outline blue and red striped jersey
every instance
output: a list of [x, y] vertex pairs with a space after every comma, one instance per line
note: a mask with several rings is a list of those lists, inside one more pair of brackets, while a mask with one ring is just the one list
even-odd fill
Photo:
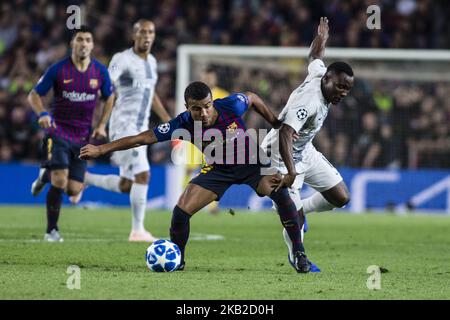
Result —
[[[258, 145], [252, 137], [246, 134], [247, 130], [245, 123], [241, 116], [248, 110], [249, 102], [247, 96], [241, 93], [237, 93], [224, 98], [214, 100], [213, 104], [218, 113], [218, 117], [214, 125], [206, 128], [202, 126], [200, 120], [195, 124], [190, 112], [187, 111], [182, 113], [167, 123], [162, 124], [152, 130], [159, 142], [170, 140], [187, 140], [198, 146], [205, 156], [205, 159], [208, 164], [230, 165], [256, 163]], [[217, 153], [221, 149], [223, 156], [218, 157]]]
[[57, 136], [75, 143], [87, 143], [89, 138], [94, 110], [97, 103], [98, 92], [101, 92], [102, 99], [106, 99], [112, 94], [113, 90], [107, 68], [95, 59], [92, 59], [86, 71], [80, 72], [73, 63], [70, 56], [50, 66], [34, 88], [34, 90], [41, 96], [46, 95], [52, 87], [54, 92], [54, 97], [50, 107], [51, 114], [56, 124], [56, 128], [47, 129], [47, 133], [53, 136]]

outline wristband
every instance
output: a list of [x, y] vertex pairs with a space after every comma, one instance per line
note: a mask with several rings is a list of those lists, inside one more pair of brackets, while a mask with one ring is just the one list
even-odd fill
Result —
[[43, 113], [42, 111], [39, 115], [39, 118], [46, 116], [49, 116], [49, 112], [45, 111]]

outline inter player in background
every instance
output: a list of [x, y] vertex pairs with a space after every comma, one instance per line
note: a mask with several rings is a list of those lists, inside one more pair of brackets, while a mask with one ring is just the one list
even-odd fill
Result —
[[[326, 42], [329, 36], [328, 18], [321, 18], [317, 35], [312, 43], [309, 56], [308, 74], [304, 82], [292, 92], [286, 104], [279, 117], [283, 124], [280, 129], [272, 129], [263, 141], [262, 146], [266, 151], [272, 145], [279, 145], [279, 150], [272, 150], [272, 163], [284, 176], [279, 186], [289, 187], [289, 193], [299, 212], [302, 219], [305, 213], [327, 211], [346, 205], [350, 199], [348, 189], [340, 174], [321, 153], [317, 151], [312, 143], [313, 139], [322, 126], [332, 105], [338, 103], [345, 98], [353, 86], [354, 81], [352, 68], [344, 62], [336, 62], [325, 68], [323, 60]], [[302, 201], [300, 191], [304, 182], [319, 192]], [[289, 249], [293, 246], [285, 229], [284, 238]], [[294, 133], [299, 137], [294, 142], [291, 138]]]
[[[194, 142], [200, 139], [202, 150], [214, 148], [215, 152], [211, 151], [211, 155], [205, 154], [207, 164], [196, 177], [192, 179], [181, 196], [173, 211], [170, 232], [171, 240], [179, 246], [182, 254], [182, 263], [180, 268], [184, 269], [184, 253], [190, 230], [190, 217], [213, 201], [219, 200], [229, 187], [235, 184], [246, 184], [253, 188], [259, 196], [268, 196], [276, 203], [281, 222], [289, 237], [292, 244], [291, 263], [297, 272], [302, 273], [310, 272], [311, 262], [307, 259], [301, 238], [301, 223], [298, 212], [288, 193], [287, 188], [280, 188], [275, 192], [274, 190], [281, 180], [278, 175], [265, 175], [263, 171], [265, 165], [258, 158], [261, 153], [257, 142], [250, 138], [242, 142], [246, 128], [242, 115], [251, 107], [275, 128], [279, 128], [280, 122], [271, 111], [257, 95], [249, 92], [234, 94], [223, 99], [212, 100], [211, 90], [207, 85], [201, 82], [193, 82], [186, 88], [184, 96], [187, 110], [168, 122], [138, 135], [127, 137], [99, 146], [88, 145], [82, 148], [80, 157], [84, 159], [94, 158], [113, 151], [128, 149], [141, 145], [148, 145], [167, 140], [178, 139], [182, 131], [184, 138]], [[222, 151], [221, 155], [217, 157], [218, 150]], [[214, 134], [214, 139], [209, 135]]]
[[[109, 134], [110, 140], [116, 140], [122, 137], [138, 134], [149, 129], [150, 111], [153, 109], [163, 122], [167, 122], [171, 119], [155, 90], [158, 78], [156, 59], [150, 52], [155, 39], [155, 24], [151, 21], [142, 19], [133, 24], [133, 47], [114, 55], [109, 66], [109, 72], [115, 88], [116, 98], [109, 125]], [[157, 239], [143, 227], [147, 202], [147, 195], [150, 176], [150, 168], [147, 153], [147, 145], [128, 150], [116, 152], [112, 155], [111, 161], [120, 168], [119, 175], [102, 175], [86, 172], [85, 184], [98, 187], [118, 193], [129, 193], [132, 213], [132, 223], [129, 241], [138, 241], [153, 242]]]
[[[64, 192], [71, 196], [76, 195], [82, 190], [86, 168], [86, 161], [79, 159], [79, 152], [81, 147], [89, 142], [92, 120], [99, 92], [106, 101], [99, 124], [91, 135], [97, 138], [106, 138], [105, 127], [112, 109], [114, 98], [113, 90], [107, 68], [96, 60], [90, 57], [94, 46], [93, 33], [88, 27], [84, 26], [74, 31], [70, 43], [71, 55], [49, 67], [43, 76], [28, 96], [28, 100], [33, 110], [38, 116], [39, 125], [46, 131], [45, 146], [46, 154], [45, 165], [40, 174], [39, 188], [42, 189], [45, 184], [45, 171], [49, 171], [50, 185], [46, 198], [47, 214], [47, 229], [44, 237], [44, 241], [59, 242], [63, 241], [58, 228], [58, 221]], [[47, 94], [53, 88], [54, 98], [49, 110], [44, 107], [41, 97]], [[36, 183], [32, 186], [36, 188]]]

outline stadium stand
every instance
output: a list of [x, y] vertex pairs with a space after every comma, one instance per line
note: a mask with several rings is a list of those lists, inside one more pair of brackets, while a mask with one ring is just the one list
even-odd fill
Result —
[[[176, 49], [179, 44], [210, 44], [284, 46], [308, 46], [312, 39], [318, 17], [327, 15], [333, 27], [333, 34], [328, 44], [333, 47], [386, 48], [445, 49], [450, 47], [450, 20], [450, 6], [444, 1], [416, 0], [378, 1], [383, 4], [382, 29], [368, 34], [365, 28], [367, 1], [346, 1], [328, 0], [312, 1], [236, 0], [230, 1], [210, 0], [206, 1], [186, 0], [148, 1], [132, 0], [125, 2], [114, 0], [108, 2], [84, 1], [85, 23], [95, 29], [95, 45], [94, 56], [103, 63], [108, 63], [112, 54], [131, 45], [129, 28], [141, 15], [154, 20], [158, 35], [153, 52], [159, 61], [159, 74], [158, 93], [173, 116], [175, 112]], [[331, 162], [339, 166], [373, 168], [425, 168], [450, 167], [450, 99], [449, 82], [430, 85], [404, 82], [398, 87], [379, 82], [369, 88], [358, 84], [351, 93], [352, 97], [331, 110], [324, 128], [315, 143]], [[68, 38], [65, 22], [67, 18], [66, 7], [75, 1], [36, 1], [16, 0], [1, 3], [0, 8], [0, 162], [22, 161], [37, 162], [43, 133], [37, 126], [36, 118], [27, 103], [26, 96], [48, 66], [65, 55]], [[229, 91], [254, 90], [279, 111], [292, 88], [298, 85], [286, 79], [278, 79], [276, 74], [267, 74], [251, 69], [239, 74], [232, 86], [224, 87]], [[151, 159], [155, 162], [168, 161], [168, 149], [159, 148], [152, 150]], [[256, 118], [247, 120], [255, 127], [265, 125]], [[246, 82], [245, 77], [251, 77], [252, 82]], [[206, 10], [198, 10], [200, 5]]]

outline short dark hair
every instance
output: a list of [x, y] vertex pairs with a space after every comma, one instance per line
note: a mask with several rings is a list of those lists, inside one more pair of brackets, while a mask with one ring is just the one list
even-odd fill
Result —
[[328, 72], [333, 72], [336, 74], [344, 73], [348, 75], [349, 76], [353, 77], [354, 75], [353, 71], [350, 65], [344, 62], [340, 61], [336, 62], [335, 62], [328, 66], [327, 71]]
[[93, 35], [93, 31], [90, 27], [86, 25], [83, 25], [79, 27], [81, 28], [75, 29], [73, 30], [71, 35], [71, 39], [69, 40], [73, 40], [79, 32], [80, 33], [91, 33], [92, 37]]
[[154, 26], [154, 22], [152, 20], [145, 18], [140, 18], [140, 19], [136, 21], [133, 25], [133, 33], [136, 33], [138, 29], [138, 25], [140, 25], [147, 22], [152, 23]]
[[207, 97], [209, 95], [208, 94], [212, 96], [211, 90], [208, 85], [207, 85], [203, 82], [197, 81], [189, 84], [185, 90], [184, 95], [185, 102], [187, 102], [189, 98], [190, 99], [197, 100], [201, 100]]

